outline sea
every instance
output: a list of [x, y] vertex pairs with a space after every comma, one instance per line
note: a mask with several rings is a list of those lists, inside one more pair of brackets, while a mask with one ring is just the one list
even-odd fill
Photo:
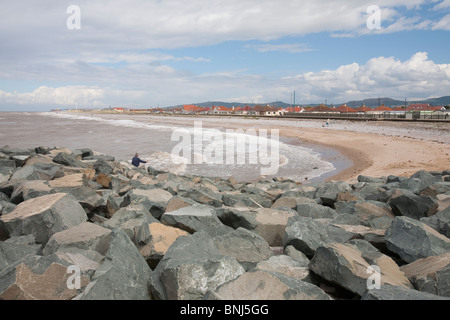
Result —
[[0, 112], [0, 147], [31, 148], [40, 146], [53, 147], [62, 147], [72, 150], [83, 148], [89, 148], [97, 152], [114, 156], [117, 161], [130, 161], [136, 153], [151, 166], [156, 169], [181, 174], [197, 175], [222, 178], [233, 177], [240, 181], [253, 181], [263, 177], [276, 177], [287, 178], [305, 183], [324, 180], [351, 166], [351, 161], [334, 149], [305, 143], [299, 139], [281, 137], [276, 129], [276, 120], [272, 120], [268, 129], [266, 124], [260, 126], [257, 120], [234, 119], [230, 117], [207, 117], [199, 118], [171, 116], [56, 112]]

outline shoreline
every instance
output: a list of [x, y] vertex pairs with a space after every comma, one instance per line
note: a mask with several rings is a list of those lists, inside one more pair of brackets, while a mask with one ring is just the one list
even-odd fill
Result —
[[[236, 121], [232, 118], [227, 118], [228, 122], [224, 122], [221, 118], [210, 119], [202, 125], [211, 127], [215, 124], [231, 129], [240, 128], [252, 128], [256, 126], [260, 129], [279, 129], [280, 137], [295, 139], [319, 151], [323, 148], [330, 148], [349, 160], [344, 164], [329, 159], [336, 168], [336, 174], [329, 173], [313, 179], [327, 182], [332, 180], [353, 182], [357, 180], [358, 175], [374, 176], [378, 177], [392, 175], [407, 177], [421, 170], [430, 171], [442, 171], [450, 168], [448, 161], [450, 157], [450, 145], [447, 141], [450, 133], [450, 126], [445, 125], [436, 127], [418, 123], [414, 124], [404, 123], [390, 123], [382, 122], [374, 124], [356, 123], [349, 121], [335, 121], [328, 127], [320, 127], [323, 121], [306, 120], [287, 123], [267, 122], [258, 122], [258, 118], [247, 121]], [[358, 127], [373, 126], [377, 133], [360, 131]], [[189, 117], [189, 121], [203, 120], [203, 118], [195, 118]], [[170, 119], [164, 118], [165, 123], [170, 122]], [[347, 129], [353, 125], [358, 128]], [[400, 132], [388, 132], [396, 130]]]
[[[313, 179], [327, 182], [332, 180], [352, 182], [357, 180], [358, 175], [374, 176], [378, 177], [392, 175], [407, 177], [421, 170], [430, 171], [442, 171], [450, 168], [448, 161], [450, 157], [450, 144], [442, 141], [446, 141], [445, 137], [450, 131], [450, 126], [431, 128], [417, 123], [413, 129], [410, 124], [404, 124], [378, 123], [375, 128], [379, 133], [364, 132], [348, 130], [346, 126], [367, 126], [363, 123], [356, 124], [346, 121], [340, 122], [336, 121], [326, 128], [320, 127], [322, 122], [312, 121], [289, 123], [276, 123], [260, 122], [256, 119], [247, 122], [235, 121], [224, 122], [216, 119], [212, 119], [203, 126], [214, 126], [214, 124], [231, 129], [238, 128], [252, 128], [256, 126], [260, 129], [279, 129], [280, 137], [297, 139], [301, 142], [311, 145], [316, 149], [330, 148], [341, 154], [351, 162], [347, 168], [336, 166], [336, 162], [332, 161], [338, 172], [322, 180], [323, 175]], [[395, 132], [389, 135], [389, 131], [400, 129], [406, 130], [399, 133]], [[440, 130], [440, 136], [436, 136], [435, 130]], [[402, 134], [410, 134], [410, 137], [406, 136], [398, 136]], [[191, 122], [202, 118], [194, 119], [190, 118]], [[312, 123], [316, 126], [309, 127]]]
[[[313, 120], [271, 119], [239, 119], [232, 117], [199, 117], [185, 116], [183, 120], [183, 125], [193, 125], [194, 121], [203, 121], [203, 126], [224, 129], [279, 129], [280, 138], [291, 139], [293, 144], [298, 144], [313, 149], [320, 154], [323, 160], [330, 162], [334, 165], [335, 170], [301, 182], [327, 181], [355, 181], [359, 175], [376, 176], [383, 176], [394, 175], [407, 177], [420, 170], [431, 171], [441, 171], [450, 169], [450, 125], [444, 124], [374, 122], [332, 121], [330, 127], [323, 127], [324, 121]], [[145, 117], [139, 116], [140, 120], [180, 125], [181, 115], [176, 117], [152, 115]], [[131, 116], [125, 113], [114, 118]]]
[[355, 181], [359, 175], [376, 176], [380, 176], [394, 175], [407, 177], [420, 170], [433, 171], [438, 171], [447, 170], [450, 166], [448, 162], [450, 151], [450, 146], [446, 144], [409, 138], [388, 137], [378, 134], [356, 133], [342, 130], [324, 129], [307, 129], [311, 133], [315, 133], [314, 137], [300, 137], [291, 129], [281, 129], [280, 134], [297, 137], [303, 141], [310, 143], [326, 146], [337, 150], [347, 157], [353, 162], [352, 166], [339, 172], [335, 175], [326, 180], [351, 181]]

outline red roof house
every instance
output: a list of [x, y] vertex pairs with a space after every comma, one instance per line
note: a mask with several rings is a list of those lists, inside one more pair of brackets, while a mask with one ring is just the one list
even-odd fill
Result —
[[295, 113], [299, 113], [303, 111], [301, 110], [305, 110], [304, 109], [298, 106], [294, 106], [296, 107], [288, 107], [286, 108], [286, 112]]
[[365, 112], [372, 111], [372, 109], [364, 105], [356, 109], [358, 112]]
[[331, 109], [327, 107], [324, 105], [320, 105], [309, 109], [308, 112], [312, 112], [316, 113], [320, 112], [324, 112], [328, 113], [333, 112], [340, 112], [335, 110], [337, 109]]
[[356, 109], [349, 107], [345, 104], [343, 105], [342, 105], [334, 109], [335, 110], [340, 112], [343, 113], [358, 112]]
[[197, 112], [201, 110], [201, 107], [193, 105], [183, 105], [183, 111], [186, 113], [193, 113]]
[[444, 107], [440, 106], [432, 106], [429, 104], [412, 104], [405, 110], [408, 111], [435, 111], [440, 110]]
[[382, 112], [391, 112], [394, 110], [388, 107], [383, 104], [383, 105], [380, 106], [373, 110], [373, 111]]

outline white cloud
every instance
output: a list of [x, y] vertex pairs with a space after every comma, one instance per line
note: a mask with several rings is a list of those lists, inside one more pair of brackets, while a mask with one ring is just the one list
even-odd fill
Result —
[[71, 86], [54, 88], [42, 86], [33, 91], [26, 93], [12, 93], [0, 91], [0, 103], [6, 104], [30, 105], [48, 105], [52, 106], [57, 105], [76, 106], [89, 105], [94, 106], [101, 105], [100, 100], [104, 98], [105, 91], [102, 89], [93, 87], [77, 86]]
[[449, 14], [445, 16], [437, 22], [433, 24], [432, 29], [433, 30], [443, 30], [450, 31], [450, 14]]
[[326, 98], [336, 101], [349, 101], [369, 97], [386, 96], [395, 98], [416, 97], [428, 97], [448, 94], [450, 87], [450, 64], [437, 64], [429, 60], [427, 52], [418, 52], [408, 60], [401, 61], [392, 57], [379, 57], [371, 59], [363, 66], [356, 63], [342, 66], [334, 70], [326, 70], [319, 72], [312, 72], [301, 74], [295, 77], [287, 77], [283, 79], [285, 86], [297, 87], [301, 88], [303, 97], [311, 102], [316, 101], [322, 101]]
[[337, 69], [303, 73], [293, 77], [271, 78], [260, 75], [247, 74], [245, 70], [239, 70], [206, 74], [185, 74], [175, 71], [165, 76], [157, 76], [147, 75], [145, 70], [136, 75], [137, 81], [118, 90], [118, 85], [109, 87], [69, 86], [57, 88], [41, 87], [29, 93], [9, 93], [0, 91], [0, 104], [60, 105], [74, 107], [77, 103], [79, 107], [107, 106], [156, 107], [158, 101], [164, 101], [166, 106], [184, 103], [193, 103], [210, 100], [219, 100], [244, 103], [253, 101], [259, 103], [278, 100], [289, 101], [291, 93], [295, 90], [297, 103], [314, 103], [326, 100], [336, 103], [371, 97], [390, 97], [399, 99], [410, 98], [425, 98], [446, 95], [450, 90], [450, 64], [438, 64], [429, 59], [427, 52], [419, 52], [404, 61], [391, 57], [378, 57], [368, 60], [365, 64], [353, 63], [341, 66]]
[[450, 8], [450, 0], [444, 0], [438, 4], [433, 8], [434, 10], [438, 10]]
[[[65, 4], [61, 3], [57, 5], [52, 0], [42, 0], [38, 2], [32, 1], [16, 3], [10, 2], [3, 3], [0, 15], [0, 29], [7, 30], [11, 38], [27, 38], [33, 45], [44, 44], [62, 44], [95, 51], [104, 50], [159, 48], [172, 48], [214, 44], [232, 40], [271, 40], [290, 35], [301, 35], [320, 32], [353, 32], [365, 26], [367, 15], [366, 9], [373, 2], [368, 0], [309, 0], [305, 1], [289, 0], [278, 1], [266, 0], [221, 0], [161, 1], [135, 0], [125, 1], [113, 0], [106, 3], [83, 0], [77, 1], [81, 11], [81, 30], [67, 30], [65, 21], [68, 17]], [[397, 13], [395, 7], [404, 6], [411, 9], [427, 2], [427, 0], [401, 0], [395, 1], [379, 0], [378, 4], [383, 10], [383, 18], [388, 20]], [[8, 35], [4, 31], [2, 38]]]

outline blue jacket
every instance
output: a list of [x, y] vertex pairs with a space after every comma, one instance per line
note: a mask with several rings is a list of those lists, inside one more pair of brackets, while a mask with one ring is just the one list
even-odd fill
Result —
[[139, 167], [140, 163], [146, 163], [148, 162], [141, 160], [138, 156], [137, 158], [136, 156], [132, 158], [132, 164], [137, 167]]

